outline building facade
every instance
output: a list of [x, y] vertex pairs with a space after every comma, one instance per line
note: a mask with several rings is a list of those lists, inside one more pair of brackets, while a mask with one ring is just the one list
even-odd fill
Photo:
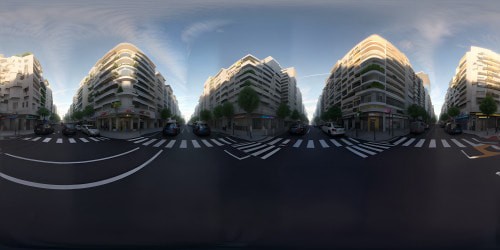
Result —
[[[292, 111], [296, 109], [303, 114], [304, 109], [301, 94], [296, 82], [296, 73], [294, 68], [287, 68], [283, 69], [276, 60], [271, 57], [267, 57], [261, 60], [251, 55], [247, 55], [233, 64], [228, 69], [223, 68], [214, 76], [209, 77], [205, 82], [203, 92], [199, 99], [199, 103], [195, 110], [194, 115], [197, 117], [202, 110], [212, 110], [217, 106], [227, 102], [233, 103], [235, 113], [233, 121], [237, 129], [243, 129], [250, 126], [256, 129], [261, 129], [268, 130], [277, 128], [278, 124], [276, 116], [276, 111], [281, 103], [287, 104]], [[257, 109], [251, 114], [247, 114], [243, 109], [238, 106], [238, 97], [241, 90], [247, 85], [253, 88], [258, 94], [260, 99], [260, 103]], [[225, 126], [231, 127], [231, 123]]]
[[8, 57], [0, 56], [0, 130], [32, 130], [36, 124], [41, 119], [47, 119], [50, 117], [40, 117], [37, 113], [40, 107], [44, 107], [51, 111], [53, 106], [52, 93], [49, 82], [43, 78], [43, 72], [41, 64], [32, 53], [25, 53], [25, 54]]
[[92, 68], [87, 76], [80, 82], [80, 86], [73, 98], [73, 103], [70, 108], [70, 113], [84, 110], [86, 106], [91, 105], [95, 111], [94, 116], [83, 118], [89, 122], [94, 122], [99, 129], [114, 131], [131, 131], [161, 127], [164, 122], [161, 118], [160, 113], [163, 108], [169, 108], [172, 114], [180, 115], [177, 101], [170, 86], [165, 84], [165, 78], [157, 71], [154, 63], [141, 51], [131, 43], [120, 43], [101, 58]]
[[460, 108], [460, 114], [455, 120], [465, 129], [480, 131], [498, 126], [498, 120], [500, 117], [500, 110], [488, 118], [485, 114], [482, 114], [479, 107], [481, 102], [487, 95], [491, 95], [500, 109], [500, 55], [488, 49], [472, 46], [470, 51], [466, 52], [459, 62], [455, 74], [450, 82], [449, 87], [445, 96], [445, 102], [442, 108], [442, 113], [446, 112], [449, 108], [454, 106]]
[[334, 65], [323, 89], [319, 106], [322, 110], [318, 114], [325, 112], [331, 107], [336, 106], [340, 107], [342, 111], [342, 120], [346, 129], [356, 128], [368, 131], [388, 131], [392, 129], [405, 129], [409, 127], [409, 118], [406, 113], [407, 108], [413, 104], [425, 107], [425, 93], [422, 81], [414, 72], [407, 57], [388, 41], [378, 35], [372, 35], [359, 43]]

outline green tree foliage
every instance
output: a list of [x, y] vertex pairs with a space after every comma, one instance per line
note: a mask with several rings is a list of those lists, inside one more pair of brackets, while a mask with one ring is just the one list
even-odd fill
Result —
[[495, 113], [496, 112], [498, 108], [496, 103], [492, 96], [491, 95], [487, 95], [481, 102], [479, 108], [482, 113], [488, 116]]
[[419, 117], [425, 118], [424, 117], [426, 113], [425, 109], [418, 105], [415, 104], [411, 104], [407, 109], [407, 114], [414, 120], [415, 120]]
[[82, 111], [75, 111], [74, 113], [73, 111], [72, 118], [72, 119], [78, 121], [83, 120], [81, 119], [85, 116], [84, 115]]
[[446, 121], [451, 117], [447, 114], [449, 113], [442, 113], [441, 115], [440, 113], [440, 117], [439, 120], [442, 121]]
[[448, 109], [448, 112], [447, 112], [450, 117], [454, 118], [460, 114], [460, 111], [458, 107], [452, 107]]
[[338, 122], [338, 120], [342, 118], [342, 111], [340, 107], [338, 106], [331, 106], [327, 111], [325, 116], [326, 120], [329, 120]]
[[240, 92], [238, 98], [238, 105], [244, 110], [248, 113], [251, 113], [258, 108], [260, 101], [260, 99], [257, 92], [251, 87], [249, 86], [245, 86]]
[[61, 120], [60, 116], [56, 113], [52, 113], [49, 119], [50, 121], [55, 122], [60, 122]]
[[189, 121], [189, 123], [193, 124], [195, 122], [199, 120], [199, 117], [197, 116], [192, 116]]
[[300, 116], [300, 112], [299, 114], [298, 110], [294, 109], [291, 114], [290, 117], [291, 119], [295, 121], [295, 120], [299, 120], [301, 118]]
[[213, 114], [216, 119], [219, 119], [223, 117], [223, 106], [221, 105], [219, 105], [215, 107], [213, 111]]
[[161, 119], [165, 120], [169, 118], [171, 116], [171, 112], [169, 108], [163, 108], [160, 113]]
[[234, 108], [233, 104], [229, 102], [225, 102], [222, 107], [222, 109], [224, 117], [228, 118], [229, 120], [234, 114]]
[[287, 104], [283, 103], [281, 103], [278, 108], [276, 112], [276, 116], [280, 119], [284, 119], [289, 116], [291, 112], [289, 106]]
[[46, 108], [45, 107], [41, 107], [37, 110], [37, 114], [41, 117], [44, 118], [50, 115], [50, 111]]
[[95, 114], [95, 110], [93, 106], [91, 105], [87, 105], [82, 112], [83, 112], [83, 116], [86, 117], [91, 117]]
[[200, 116], [201, 120], [208, 122], [208, 121], [212, 120], [212, 112], [209, 110], [203, 109], [205, 110], [200, 111]]

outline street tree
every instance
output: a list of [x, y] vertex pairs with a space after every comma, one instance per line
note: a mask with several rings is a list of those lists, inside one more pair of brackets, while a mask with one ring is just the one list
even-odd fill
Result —
[[78, 110], [78, 111], [73, 112], [72, 116], [73, 120], [79, 121], [82, 120], [82, 119], [84, 116], [83, 112]]
[[46, 108], [45, 107], [41, 107], [37, 110], [37, 114], [41, 117], [42, 117], [43, 120], [45, 120], [45, 116], [46, 117], [50, 115], [50, 111]]
[[162, 109], [160, 113], [161, 119], [166, 120], [170, 117], [171, 117], [171, 112], [169, 108], [166, 107]]
[[256, 110], [259, 106], [260, 100], [258, 93], [251, 87], [249, 86], [245, 86], [240, 92], [238, 98], [238, 105], [245, 111], [249, 114]]
[[300, 119], [300, 117], [301, 119], [300, 114], [297, 109], [294, 109], [291, 114], [290, 117], [291, 119], [295, 121]]
[[492, 96], [491, 95], [487, 95], [480, 103], [480, 104], [479, 108], [481, 112], [487, 116], [488, 118], [497, 111], [498, 108], [496, 103]]
[[56, 113], [52, 113], [49, 119], [52, 123], [53, 122], [57, 123], [61, 121], [61, 120], [60, 116]]
[[94, 105], [87, 105], [82, 112], [83, 112], [83, 116], [85, 117], [89, 117], [89, 118], [93, 116], [95, 114], [95, 110], [93, 106]]
[[213, 110], [213, 115], [215, 119], [216, 124], [217, 122], [217, 121], [223, 117], [223, 109], [222, 105], [220, 105], [216, 106]]
[[232, 123], [232, 118], [234, 114], [234, 107], [232, 103], [228, 102], [224, 102], [223, 106], [222, 107], [223, 116], [226, 117], [229, 121], [231, 125]]
[[333, 106], [329, 108], [326, 113], [326, 120], [328, 120], [338, 122], [339, 119], [342, 118], [342, 111], [340, 107], [338, 106]]
[[281, 120], [282, 121], [287, 117], [289, 116], [291, 112], [289, 106], [287, 104], [283, 103], [281, 103], [278, 108], [276, 112], [276, 115], [280, 121], [280, 125], [281, 124]]
[[211, 121], [212, 119], [212, 112], [209, 110], [204, 109], [200, 111], [200, 116], [201, 120], [205, 121], [206, 122]]
[[449, 113], [442, 113], [441, 115], [440, 113], [440, 117], [439, 120], [442, 121], [446, 121], [451, 117], [447, 114]]
[[460, 111], [458, 107], [450, 107], [448, 110], [447, 114], [454, 119], [460, 114]]

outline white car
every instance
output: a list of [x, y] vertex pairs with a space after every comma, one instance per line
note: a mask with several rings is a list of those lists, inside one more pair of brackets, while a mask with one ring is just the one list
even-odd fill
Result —
[[325, 124], [321, 127], [322, 131], [330, 135], [335, 136], [341, 136], [345, 135], [345, 131], [344, 127], [341, 126], [333, 123], [331, 122], [329, 122]]
[[91, 125], [82, 125], [82, 132], [87, 135], [90, 136], [98, 136], [100, 135], [100, 131], [98, 129]]

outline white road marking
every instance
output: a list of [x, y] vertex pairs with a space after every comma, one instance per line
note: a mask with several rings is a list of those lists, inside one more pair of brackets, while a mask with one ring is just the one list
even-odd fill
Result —
[[342, 138], [341, 140], [340, 138], [340, 140], [350, 146], [353, 145], [352, 143]]
[[471, 139], [474, 140], [477, 142], [481, 143], [481, 141], [477, 140], [479, 139], [473, 138]]
[[218, 141], [214, 139], [209, 139], [218, 146], [222, 146], [223, 144]]
[[476, 144], [469, 141], [465, 139], [461, 139], [464, 141], [474, 147], [484, 145], [482, 144]]
[[195, 140], [191, 140], [194, 148], [200, 148], [201, 147], [199, 143]]
[[62, 143], [63, 143], [63, 142], [62, 138], [58, 138], [56, 142], [56, 143], [60, 143], [58, 144]]
[[266, 144], [273, 145], [281, 140], [282, 140], [282, 138], [278, 138]]
[[25, 138], [22, 140], [30, 140], [32, 138]]
[[82, 142], [86, 143], [90, 142], [84, 138], [79, 138]]
[[499, 147], [495, 145], [492, 145], [490, 146], [497, 150], [500, 150], [500, 147]]
[[308, 140], [307, 147], [308, 148], [315, 148], [314, 141], [312, 140]]
[[436, 148], [436, 140], [435, 139], [431, 139], [430, 141], [429, 148]]
[[420, 139], [419, 142], [414, 146], [417, 147], [422, 147], [425, 141], [425, 139]]
[[143, 137], [136, 137], [138, 138], [133, 138], [126, 141], [133, 141], [145, 138]]
[[287, 142], [290, 142], [290, 139], [287, 139], [281, 143], [281, 145], [285, 145], [289, 143]]
[[152, 146], [154, 147], [158, 147], [162, 145], [166, 140], [167, 139], [162, 139], [154, 145]]
[[164, 147], [168, 148], [172, 148], [176, 141], [177, 140], [172, 140]]
[[326, 141], [322, 139], [318, 141], [320, 142], [320, 143], [323, 148], [329, 148], [330, 146], [325, 142]]
[[101, 141], [93, 137], [90, 137], [88, 138], [96, 142], [97, 142]]
[[[149, 140], [149, 138], [145, 138], [138, 140], [134, 141], [135, 144], [144, 142], [145, 141]], [[91, 136], [90, 138], [92, 138]]]
[[46, 138], [42, 141], [45, 143], [49, 142], [52, 138]]
[[356, 145], [370, 150], [371, 150], [379, 152], [383, 152], [383, 150], [378, 148], [367, 146], [369, 145], [360, 144]]
[[236, 156], [232, 154], [226, 150], [223, 151], [235, 158], [239, 160], [242, 160], [247, 158], [251, 156], [249, 155], [242, 157], [241, 158]]
[[443, 145], [443, 147], [448, 148], [450, 147], [449, 143], [444, 139], [441, 139], [441, 141]]
[[344, 147], [347, 149], [357, 155], [363, 158], [369, 157], [353, 149], [348, 146], [349, 147]]
[[256, 152], [255, 152], [250, 155], [257, 156], [274, 148], [276, 147], [272, 145], [268, 147]]
[[257, 142], [253, 142], [253, 143], [242, 146], [236, 147], [236, 148], [240, 150], [253, 147], [257, 145], [261, 145], [261, 143]]
[[139, 166], [131, 170], [117, 176], [106, 179], [99, 181], [88, 183], [80, 184], [60, 185], [40, 183], [28, 181], [9, 176], [0, 172], [0, 177], [18, 184], [37, 188], [55, 190], [70, 190], [91, 188], [100, 186], [104, 185], [120, 180], [133, 174], [140, 170], [146, 166], [158, 157], [158, 155], [162, 153], [162, 149], [150, 159]]
[[32, 140], [33, 141], [39, 141], [37, 140], [41, 139], [41, 137], [37, 137]]
[[243, 146], [255, 143], [257, 142], [243, 142], [245, 143], [232, 144], [232, 147], [236, 147]]
[[261, 159], [266, 159], [274, 154], [282, 148], [277, 148], [275, 149], [269, 153], [261, 157]]
[[263, 144], [259, 145], [255, 145], [257, 146], [249, 149], [243, 150], [243, 152], [248, 153], [254, 151], [255, 151], [264, 147], [268, 146], [270, 146], [266, 144]]
[[367, 150], [368, 149], [364, 149], [355, 145], [351, 147], [354, 148], [360, 151], [371, 155], [375, 155], [377, 153]]
[[384, 146], [370, 142], [366, 142], [368, 143], [365, 143], [365, 145], [368, 145], [373, 147], [385, 149], [389, 149], [391, 147], [387, 146]]
[[233, 144], [227, 141], [222, 138], [218, 138], [218, 140], [223, 142], [224, 143], [229, 144]]
[[68, 139], [70, 143], [76, 143], [76, 142], [74, 138], [70, 138]]
[[238, 142], [228, 137], [226, 137], [224, 138], [234, 143]]
[[462, 148], [467, 147], [461, 143], [457, 140], [455, 139], [451, 139], [451, 141], [455, 143], [458, 147]]
[[186, 140], [182, 140], [180, 146], [180, 148], [187, 148], [187, 141]]
[[98, 137], [98, 139], [103, 140], [109, 140], [109, 138], [105, 137]]
[[28, 161], [43, 163], [54, 164], [64, 165], [65, 164], [81, 164], [102, 161], [118, 157], [131, 153], [139, 149], [139, 147], [138, 147], [129, 151], [112, 156], [97, 159], [91, 160], [82, 161], [66, 162], [47, 161], [34, 159], [18, 156], [6, 153], [4, 154], [6, 155], [15, 158]]
[[298, 139], [294, 145], [292, 146], [296, 148], [300, 146], [303, 140], [302, 139]]
[[208, 147], [212, 147], [214, 146], [207, 141], [208, 140], [203, 139], [201, 140], [203, 143], [204, 144]]
[[414, 138], [410, 138], [410, 140], [409, 140], [403, 144], [401, 145], [404, 146], [408, 146], [413, 143], [416, 139]]
[[348, 139], [356, 143], [361, 143], [358, 141], [353, 138], [351, 138], [349, 137]]
[[402, 137], [404, 138], [401, 138], [397, 141], [392, 144], [397, 145], [398, 145], [407, 139], [405, 138], [407, 137]]
[[142, 144], [142, 145], [147, 146], [154, 142], [158, 140], [159, 139], [152, 139], [148, 141]]
[[343, 145], [341, 144], [334, 139], [330, 139], [330, 140], [335, 146], [340, 147]]

